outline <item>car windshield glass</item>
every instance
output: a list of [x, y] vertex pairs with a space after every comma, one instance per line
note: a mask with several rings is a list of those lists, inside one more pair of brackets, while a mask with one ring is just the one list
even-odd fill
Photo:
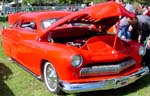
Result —
[[49, 19], [46, 19], [42, 21], [41, 22], [41, 27], [42, 29], [46, 29], [47, 28], [60, 19], [61, 18], [53, 18]]

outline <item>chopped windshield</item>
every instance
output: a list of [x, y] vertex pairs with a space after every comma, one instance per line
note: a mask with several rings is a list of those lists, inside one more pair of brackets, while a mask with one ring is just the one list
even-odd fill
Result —
[[60, 19], [61, 18], [49, 18], [51, 19], [46, 19], [41, 21], [41, 27], [42, 29], [46, 29], [47, 28]]

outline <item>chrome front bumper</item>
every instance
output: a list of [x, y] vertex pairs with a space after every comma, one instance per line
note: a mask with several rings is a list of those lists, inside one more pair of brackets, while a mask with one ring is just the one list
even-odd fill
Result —
[[76, 83], [70, 84], [62, 81], [60, 82], [62, 87], [62, 90], [67, 93], [72, 93], [85, 92], [90, 91], [103, 90], [114, 89], [122, 87], [134, 82], [145, 75], [149, 73], [149, 69], [148, 67], [144, 67], [142, 68], [138, 71], [134, 73], [127, 76], [124, 76], [117, 78], [110, 79], [102, 81], [97, 82], [85, 83]]

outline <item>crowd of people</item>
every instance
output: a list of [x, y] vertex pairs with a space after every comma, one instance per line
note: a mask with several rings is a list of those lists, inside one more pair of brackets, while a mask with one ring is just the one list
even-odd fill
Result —
[[149, 7], [146, 5], [140, 5], [140, 4], [136, 2], [132, 4], [122, 2], [124, 1], [122, 0], [116, 0], [114, 1], [122, 5], [126, 9], [131, 12], [135, 14], [135, 17], [134, 18], [124, 17], [120, 20], [120, 27], [118, 33], [118, 37], [125, 40], [128, 39], [136, 40], [137, 41], [143, 44], [143, 46], [145, 46], [147, 52], [146, 53], [146, 54], [143, 59], [143, 63], [149, 66], [150, 66], [150, 58], [149, 60], [150, 54], [150, 7]]

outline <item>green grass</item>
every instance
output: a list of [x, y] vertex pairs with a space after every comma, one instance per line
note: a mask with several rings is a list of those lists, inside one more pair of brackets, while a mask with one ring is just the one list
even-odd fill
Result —
[[[0, 44], [0, 96], [57, 96], [48, 92], [43, 82], [41, 81], [40, 81], [24, 70], [14, 63], [9, 61], [5, 55], [1, 46]], [[150, 76], [147, 75], [134, 83], [128, 86], [118, 89], [104, 91], [86, 92], [87, 93], [73, 94], [72, 94], [66, 96], [76, 96], [74, 95], [81, 96], [118, 96], [150, 96]]]
[[8, 21], [7, 20], [7, 16], [2, 16], [4, 17], [0, 17], [0, 22]]

